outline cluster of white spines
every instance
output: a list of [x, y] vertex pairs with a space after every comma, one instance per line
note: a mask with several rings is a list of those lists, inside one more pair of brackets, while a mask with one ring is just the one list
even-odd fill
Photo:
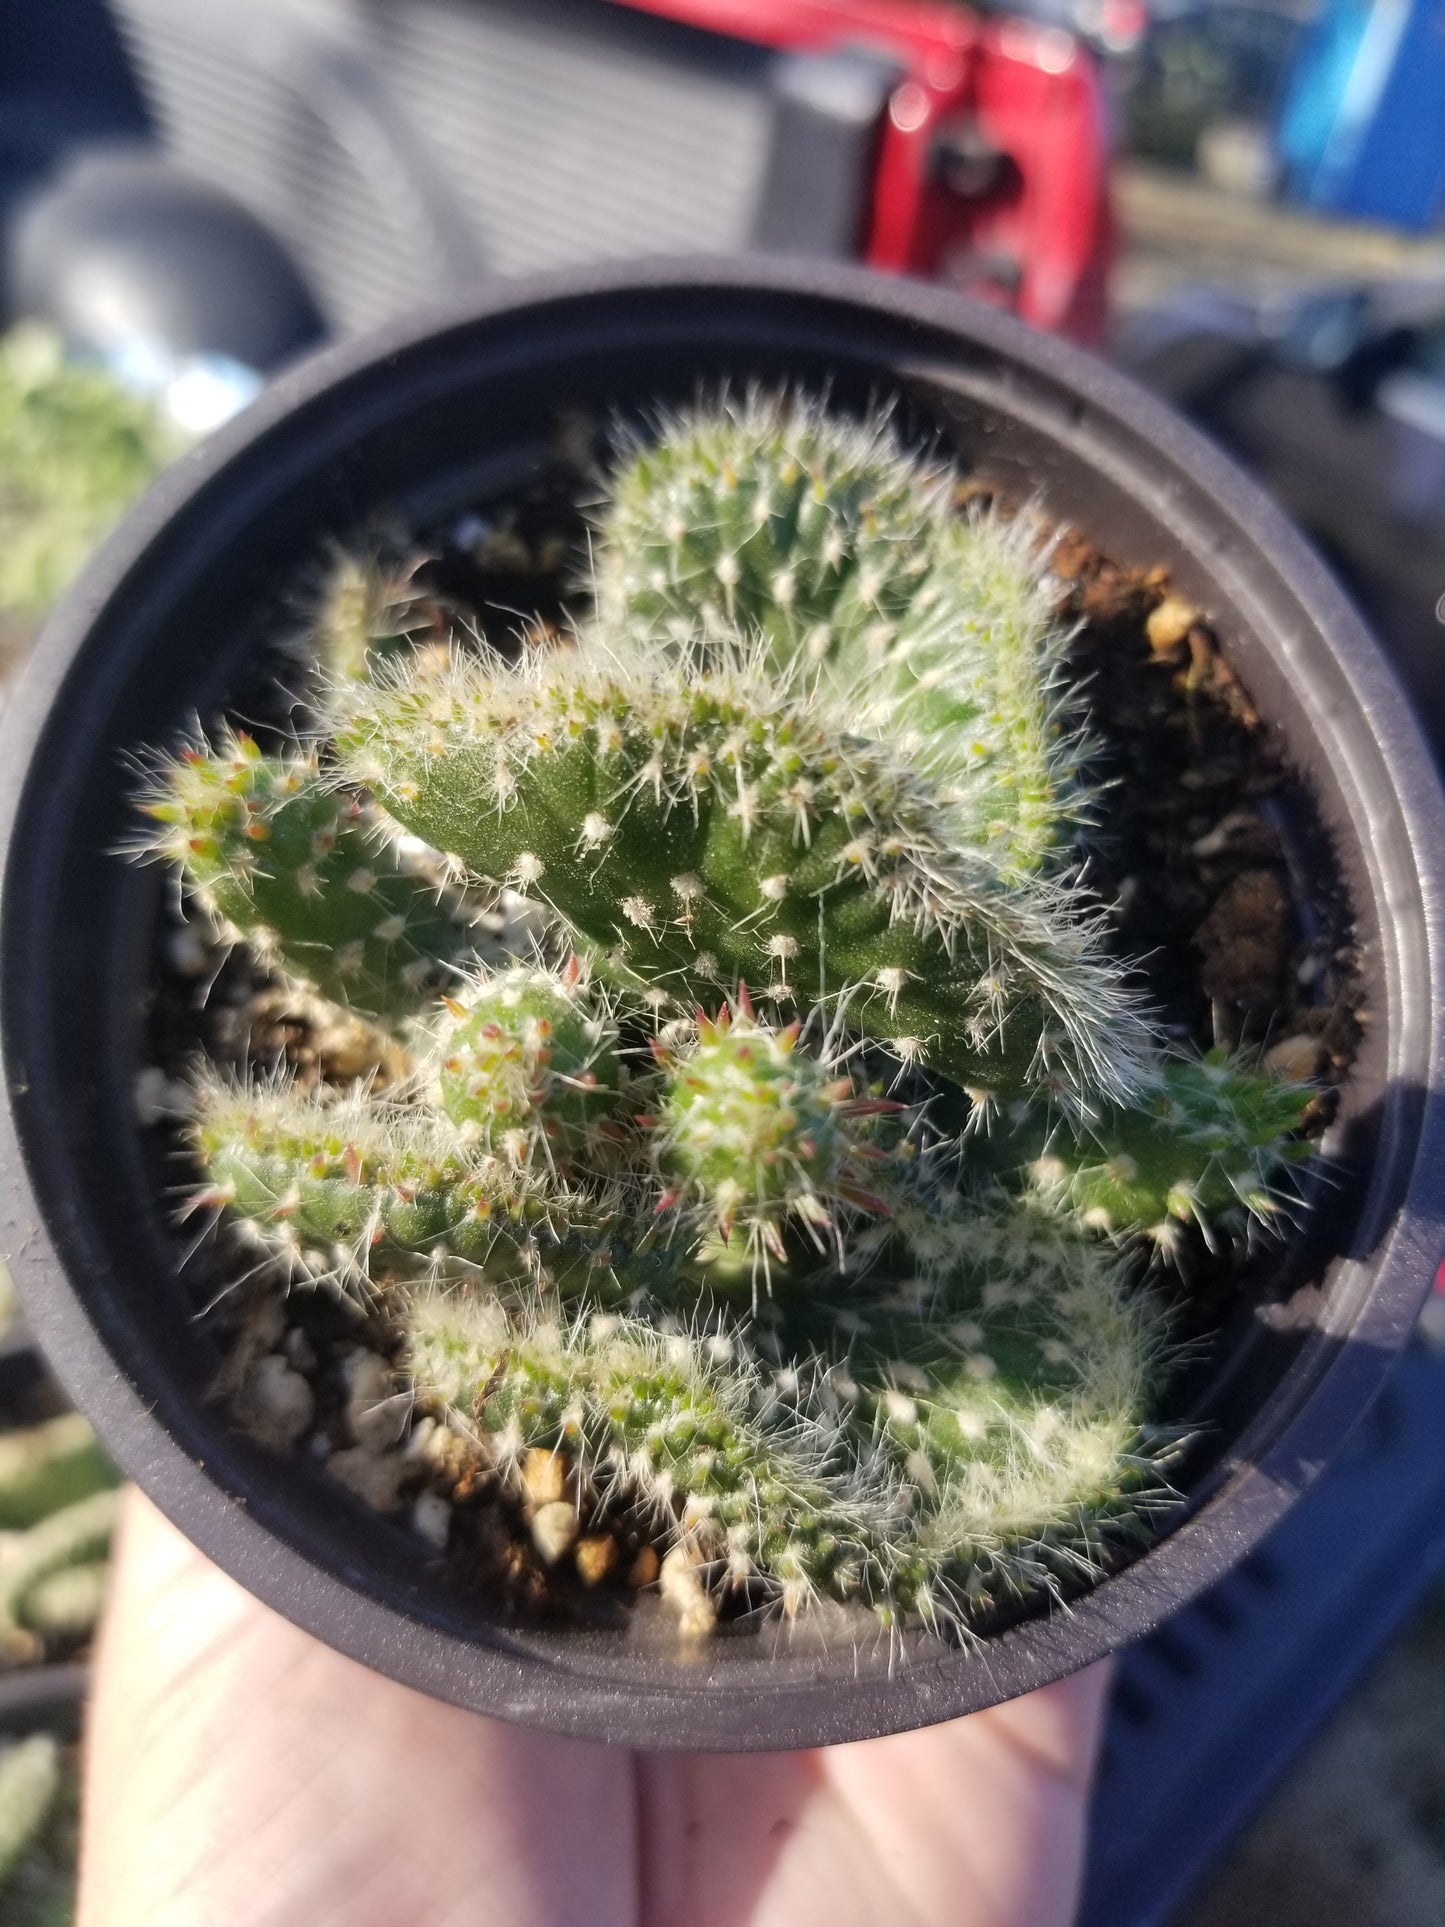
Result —
[[1050, 1092], [1057, 1101], [1134, 1095], [1143, 1085], [1150, 1048], [1150, 1026], [1107, 950], [1099, 914], [1066, 882], [1005, 881], [989, 854], [960, 843], [932, 791], [882, 740], [858, 737], [842, 709], [820, 689], [770, 686], [755, 654], [704, 666], [544, 658], [512, 671], [461, 661], [445, 675], [371, 685], [349, 702], [338, 729], [342, 766], [410, 830], [452, 853], [464, 868], [534, 892], [567, 919], [600, 956], [684, 1006], [740, 979], [802, 1001], [846, 1002], [863, 1026], [967, 1085]]
[[1010, 517], [976, 503], [957, 513], [964, 482], [951, 463], [909, 451], [886, 417], [858, 422], [799, 397], [752, 392], [738, 401], [660, 418], [655, 437], [634, 446], [619, 464], [600, 524], [595, 586], [605, 635], [635, 638], [639, 628], [679, 650], [731, 650], [738, 636], [760, 639], [770, 672], [829, 687], [859, 728], [893, 742], [936, 785], [965, 837], [992, 853], [1007, 873], [1021, 876], [1066, 856], [1069, 831], [1088, 807], [1080, 770], [1085, 741], [1061, 671], [1068, 638], [1056, 614], [1057, 591], [1048, 574], [1049, 541], [1032, 515]]

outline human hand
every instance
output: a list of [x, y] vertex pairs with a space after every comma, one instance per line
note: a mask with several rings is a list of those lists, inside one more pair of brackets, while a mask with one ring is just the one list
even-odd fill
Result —
[[1107, 1676], [1106, 1665], [970, 1718], [882, 1740], [786, 1755], [641, 1754], [516, 1728], [448, 1706], [372, 1673], [284, 1621], [211, 1565], [138, 1494], [129, 1496], [98, 1664], [89, 1735], [79, 1927], [573, 1927], [862, 1927], [884, 1922], [935, 1927], [1068, 1927], [1075, 1909], [1085, 1807]]

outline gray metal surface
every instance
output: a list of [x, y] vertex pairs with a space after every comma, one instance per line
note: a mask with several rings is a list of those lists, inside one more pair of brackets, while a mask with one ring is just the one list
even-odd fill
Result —
[[[241, 6], [207, 5], [204, 0], [110, 0], [149, 106], [170, 152], [265, 219], [301, 260], [335, 331], [349, 333], [490, 274], [516, 275], [564, 264], [664, 250], [727, 250], [745, 247], [769, 227], [768, 184], [778, 138], [774, 53], [590, 0], [252, 0]], [[832, 253], [866, 207], [871, 140], [855, 140], [825, 205], [791, 208], [787, 245]]]

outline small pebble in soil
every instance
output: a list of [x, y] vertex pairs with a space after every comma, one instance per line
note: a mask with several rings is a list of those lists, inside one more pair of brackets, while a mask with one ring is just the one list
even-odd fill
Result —
[[677, 1545], [668, 1552], [661, 1565], [659, 1583], [662, 1598], [677, 1616], [679, 1634], [685, 1640], [699, 1641], [710, 1637], [716, 1630], [717, 1618], [715, 1606], [699, 1576], [693, 1550], [688, 1545]]
[[528, 1501], [537, 1508], [569, 1499], [571, 1490], [570, 1464], [566, 1454], [541, 1448], [533, 1448], [527, 1452], [522, 1468], [521, 1479]]
[[1145, 625], [1148, 640], [1152, 648], [1159, 653], [1167, 653], [1183, 644], [1199, 620], [1198, 612], [1191, 604], [1177, 597], [1168, 596], [1148, 614]]
[[309, 1377], [318, 1369], [318, 1362], [315, 1350], [304, 1330], [298, 1326], [293, 1326], [287, 1331], [283, 1344], [284, 1355], [295, 1370]]
[[325, 1468], [328, 1474], [374, 1509], [381, 1512], [393, 1512], [399, 1503], [401, 1482], [408, 1468], [399, 1453], [376, 1454], [358, 1446], [335, 1452], [326, 1461]]
[[411, 1510], [411, 1524], [414, 1531], [438, 1552], [445, 1551], [450, 1533], [452, 1514], [452, 1507], [440, 1494], [424, 1490], [413, 1502]]
[[616, 1540], [611, 1534], [594, 1534], [579, 1539], [574, 1550], [574, 1562], [584, 1585], [594, 1587], [606, 1579], [618, 1564], [619, 1550]]
[[1265, 1062], [1283, 1077], [1300, 1082], [1308, 1082], [1319, 1074], [1325, 1054], [1325, 1048], [1318, 1037], [1301, 1033], [1281, 1040], [1265, 1053]]
[[235, 1404], [235, 1415], [245, 1430], [259, 1442], [279, 1451], [290, 1448], [302, 1436], [314, 1418], [314, 1397], [308, 1381], [279, 1355], [269, 1354], [256, 1361], [247, 1374]]
[[643, 1545], [637, 1552], [631, 1563], [627, 1575], [627, 1584], [635, 1590], [641, 1590], [658, 1582], [661, 1563], [656, 1549], [650, 1545]]
[[406, 1426], [410, 1408], [410, 1397], [397, 1391], [389, 1365], [377, 1353], [362, 1349], [353, 1353], [346, 1365], [347, 1398], [346, 1417], [351, 1437], [357, 1446], [376, 1454], [384, 1453], [398, 1442]]
[[553, 1500], [538, 1507], [531, 1521], [531, 1537], [538, 1553], [547, 1566], [557, 1564], [577, 1541], [580, 1528], [575, 1506], [564, 1500]]

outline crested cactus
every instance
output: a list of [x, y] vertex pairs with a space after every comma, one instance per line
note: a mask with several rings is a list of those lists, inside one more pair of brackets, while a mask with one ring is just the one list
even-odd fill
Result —
[[1167, 1351], [1164, 1320], [1148, 1299], [1126, 1289], [1127, 1274], [1106, 1246], [1018, 1205], [970, 1207], [946, 1193], [905, 1203], [881, 1232], [907, 1263], [868, 1274], [826, 1303], [817, 1293], [778, 1302], [773, 1330], [788, 1351], [834, 1358], [821, 1391], [866, 1430], [907, 1492], [912, 1542], [893, 1546], [893, 1591], [932, 1620], [997, 1607], [1019, 1592], [1098, 1563], [1113, 1535], [1139, 1534], [1167, 1497], [1166, 1471], [1172, 1439], [1140, 1423]]
[[[908, 452], [889, 425], [853, 426], [799, 401], [757, 398], [683, 418], [626, 454], [600, 525], [595, 615], [566, 643], [535, 636], [514, 665], [475, 648], [416, 649], [410, 576], [338, 575], [326, 643], [330, 711], [320, 741], [269, 758], [236, 734], [167, 763], [147, 798], [156, 849], [276, 968], [401, 1029], [411, 1069], [384, 1092], [199, 1079], [191, 1142], [205, 1175], [194, 1200], [244, 1228], [281, 1276], [381, 1295], [399, 1326], [419, 1403], [474, 1440], [497, 1480], [522, 1494], [530, 1454], [567, 1453], [593, 1517], [645, 1517], [690, 1605], [736, 1595], [795, 1613], [822, 1597], [957, 1631], [1073, 1589], [1149, 1531], [1167, 1502], [1171, 1433], [1153, 1422], [1169, 1349], [1142, 1262], [1177, 1224], [1225, 1244], [1271, 1211], [1278, 1177], [1298, 1158], [1308, 1092], [1230, 1061], [1169, 1059], [1070, 855], [1089, 786], [1042, 538], [1026, 520], [959, 512], [954, 470]], [[534, 953], [493, 969], [471, 963], [431, 878], [519, 892], [538, 910]]]

